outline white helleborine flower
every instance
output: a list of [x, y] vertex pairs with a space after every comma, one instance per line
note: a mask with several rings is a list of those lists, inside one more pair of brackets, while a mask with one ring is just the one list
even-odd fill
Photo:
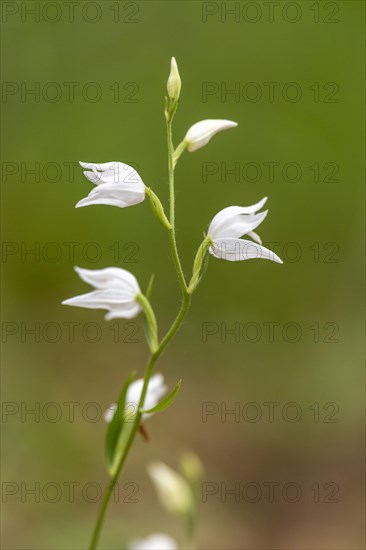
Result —
[[[164, 378], [162, 374], [158, 373], [151, 377], [149, 382], [145, 399], [144, 407], [145, 411], [151, 409], [159, 403], [166, 393], [168, 389], [164, 382]], [[132, 410], [128, 409], [126, 413], [130, 418], [132, 412], [137, 410], [143, 388], [144, 380], [142, 379], [138, 379], [130, 384], [127, 391], [125, 407], [129, 406]], [[117, 407], [117, 403], [113, 403], [104, 414], [104, 418], [107, 423], [111, 422]], [[145, 420], [155, 413], [142, 414], [142, 420]]]
[[207, 144], [214, 135], [219, 132], [228, 129], [235, 127], [239, 124], [230, 120], [208, 119], [196, 123], [189, 129], [184, 139], [188, 151], [191, 152], [195, 151]]
[[167, 91], [170, 98], [174, 100], [178, 100], [180, 95], [181, 87], [181, 79], [179, 74], [178, 67], [174, 56], [171, 59], [171, 69], [169, 77], [167, 83]]
[[81, 279], [92, 286], [97, 290], [65, 300], [61, 304], [92, 309], [105, 309], [110, 312], [106, 314], [105, 319], [109, 320], [117, 318], [123, 318], [130, 319], [138, 315], [142, 308], [135, 298], [141, 293], [137, 280], [132, 273], [126, 270], [120, 268], [114, 267], [97, 270], [91, 270], [75, 267], [75, 270]]
[[193, 504], [193, 496], [190, 487], [184, 478], [179, 474], [164, 463], [162, 462], [154, 462], [149, 465], [147, 469], [156, 489], [162, 505], [169, 511], [178, 514], [187, 514], [192, 508]]
[[157, 534], [152, 534], [143, 539], [136, 539], [132, 541], [129, 545], [129, 550], [178, 550], [177, 544], [174, 539], [169, 536], [165, 534], [159, 533], [155, 533]]
[[[248, 207], [231, 206], [224, 209], [217, 214], [213, 219], [209, 227], [207, 238], [211, 244], [208, 250], [214, 257], [230, 261], [238, 261], [257, 258], [272, 260], [278, 263], [283, 263], [281, 259], [273, 252], [262, 246], [260, 237], [253, 231], [266, 217], [268, 210], [258, 213], [256, 212], [261, 209], [267, 200], [267, 196], [256, 204]], [[255, 242], [239, 238], [248, 234]]]
[[76, 208], [98, 204], [116, 206], [122, 208], [143, 202], [145, 197], [145, 186], [141, 178], [135, 169], [128, 165], [120, 162], [109, 162], [100, 164], [80, 162], [80, 165], [85, 169], [84, 174], [86, 178], [96, 186], [89, 194], [86, 198], [82, 199], [76, 204]]

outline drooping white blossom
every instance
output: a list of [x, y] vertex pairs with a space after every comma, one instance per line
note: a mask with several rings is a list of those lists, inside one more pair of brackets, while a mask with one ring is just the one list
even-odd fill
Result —
[[[259, 235], [253, 231], [260, 225], [267, 215], [268, 211], [258, 212], [263, 206], [267, 200], [267, 196], [257, 203], [248, 207], [231, 206], [224, 209], [215, 216], [210, 224], [207, 237], [210, 241], [209, 253], [215, 257], [230, 261], [238, 261], [258, 258], [271, 260], [278, 263], [283, 263], [281, 259], [273, 252], [261, 245], [261, 240]], [[239, 238], [248, 234], [255, 242]]]
[[196, 123], [190, 127], [184, 139], [188, 151], [193, 152], [206, 145], [214, 135], [221, 131], [235, 127], [238, 125], [235, 121], [216, 119], [208, 119]]
[[[168, 389], [164, 382], [164, 377], [160, 372], [152, 376], [148, 384], [147, 392], [145, 398], [144, 407], [145, 411], [151, 409], [159, 403], [166, 393]], [[138, 379], [130, 384], [127, 391], [125, 407], [128, 415], [131, 416], [137, 411], [142, 391], [144, 380], [142, 379]], [[111, 422], [115, 413], [117, 406], [114, 402], [107, 410], [104, 415], [105, 421], [109, 423]], [[155, 413], [146, 413], [142, 415], [142, 420], [145, 420]]]
[[87, 197], [81, 200], [76, 204], [76, 208], [93, 205], [110, 205], [122, 208], [143, 202], [145, 198], [145, 186], [137, 171], [132, 167], [121, 162], [93, 163], [80, 162], [80, 165], [85, 169], [83, 173], [88, 180], [95, 185]]
[[141, 292], [135, 276], [128, 271], [117, 267], [113, 267], [97, 270], [92, 270], [75, 267], [75, 270], [81, 279], [95, 288], [94, 291], [62, 301], [62, 305], [67, 305], [92, 309], [105, 309], [109, 311], [105, 316], [106, 320], [121, 318], [130, 319], [138, 315], [142, 308], [136, 299]]
[[183, 477], [163, 462], [158, 461], [156, 462], [150, 463], [147, 469], [150, 477], [152, 480], [162, 505], [169, 511], [178, 514], [187, 514], [193, 505], [193, 496], [189, 485]]
[[166, 534], [160, 533], [156, 533], [150, 535], [143, 539], [136, 539], [131, 541], [128, 547], [128, 550], [178, 550], [178, 546], [174, 539]]

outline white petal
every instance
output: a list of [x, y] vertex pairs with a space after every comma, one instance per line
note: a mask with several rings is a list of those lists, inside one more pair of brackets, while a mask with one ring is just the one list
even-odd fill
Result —
[[108, 205], [115, 206], [121, 208], [123, 208], [131, 205], [118, 199], [102, 198], [96, 199], [91, 197], [87, 197], [85, 198], [80, 200], [75, 206], [75, 208], [78, 208], [87, 206], [104, 205]]
[[216, 237], [216, 230], [223, 224], [227, 221], [234, 217], [238, 215], [247, 215], [254, 214], [260, 210], [263, 207], [267, 200], [266, 196], [257, 203], [253, 205], [247, 207], [233, 206], [227, 207], [222, 210], [216, 214], [210, 224], [209, 229], [209, 233], [210, 235], [214, 234]]
[[[146, 410], [153, 408], [158, 404], [166, 393], [168, 388], [164, 383], [164, 378], [162, 374], [158, 373], [153, 375], [149, 382], [145, 399], [144, 408]], [[144, 382], [143, 379], [139, 379], [133, 382], [132, 382], [127, 391], [126, 402], [138, 405], [141, 395]], [[143, 420], [151, 416], [152, 414], [143, 414]]]
[[67, 305], [89, 309], [107, 309], [110, 313], [106, 315], [106, 321], [115, 318], [125, 318], [129, 319], [137, 316], [142, 307], [129, 297], [126, 292], [120, 289], [104, 289], [102, 290], [98, 290], [68, 299], [62, 302], [63, 305]]
[[131, 319], [137, 316], [142, 310], [141, 306], [135, 302], [128, 307], [126, 306], [122, 307], [114, 306], [110, 312], [105, 315], [105, 320], [108, 321], [121, 318], [124, 319]]
[[177, 543], [170, 536], [160, 533], [155, 533], [157, 534], [152, 534], [147, 537], [143, 539], [136, 539], [130, 542], [128, 550], [178, 550]]
[[82, 168], [94, 170], [93, 169], [100, 171], [107, 170], [111, 168], [119, 162], [115, 161], [103, 163], [91, 163], [79, 161], [79, 163]]
[[[164, 378], [160, 373], [151, 378], [143, 409], [148, 410], [156, 406], [162, 399], [167, 392], [168, 388], [164, 383]], [[144, 417], [149, 417], [149, 414], [145, 414]]]
[[212, 239], [228, 237], [238, 238], [251, 231], [260, 225], [267, 215], [268, 211], [266, 211], [256, 214], [244, 214], [240, 212], [239, 207], [228, 207], [215, 216], [208, 229], [208, 234]]
[[142, 180], [138, 173], [134, 168], [127, 164], [116, 161], [103, 163], [92, 163], [78, 162], [82, 167], [86, 169], [83, 173], [91, 182], [98, 184], [106, 180], [110, 180], [115, 183], [122, 182], [140, 183]]
[[250, 238], [251, 238], [256, 242], [261, 245], [262, 245], [262, 241], [260, 237], [256, 232], [252, 231], [248, 231], [247, 234]]
[[107, 169], [100, 171], [93, 166], [92, 171], [83, 171], [84, 174], [93, 184], [100, 185], [104, 183], [128, 183], [138, 185], [144, 187], [143, 181], [135, 169], [126, 164], [120, 163], [106, 163], [112, 165]]
[[144, 381], [143, 379], [138, 379], [131, 383], [127, 391], [126, 402], [129, 403], [138, 404], [140, 399]]
[[149, 391], [155, 391], [164, 386], [164, 378], [162, 374], [160, 373], [156, 373], [156, 374], [152, 376], [149, 382], [149, 387], [148, 385]]
[[238, 207], [241, 209], [241, 213], [246, 214], [252, 214], [258, 212], [264, 205], [267, 202], [268, 198], [269, 197], [263, 197], [260, 201], [250, 206], [246, 207]]
[[206, 119], [195, 124], [188, 130], [184, 141], [186, 142], [188, 151], [193, 152], [207, 144], [215, 134], [221, 131], [238, 126], [236, 122], [228, 120], [216, 119]]
[[133, 170], [133, 168], [126, 164], [118, 161], [113, 161], [102, 163], [91, 163], [79, 161], [80, 166], [85, 169], [95, 171], [95, 172], [114, 173], [117, 168], [118, 170], [118, 166], [123, 167], [125, 166], [132, 170]]
[[221, 239], [215, 239], [212, 246], [210, 247], [209, 251], [214, 257], [230, 261], [241, 261], [251, 259], [266, 259], [283, 264], [282, 260], [273, 252], [266, 248], [258, 244], [251, 241], [241, 239], [229, 238], [225, 238]]
[[87, 197], [79, 201], [76, 206], [78, 208], [83, 206], [87, 206], [99, 204], [108, 204], [122, 208], [143, 202], [145, 198], [145, 187], [143, 184], [123, 183], [103, 183], [94, 188]]
[[102, 183], [102, 176], [100, 172], [96, 171], [83, 171], [83, 175], [91, 182], [96, 185], [98, 185]]
[[62, 302], [61, 304], [79, 307], [84, 307], [90, 309], [108, 309], [118, 307], [130, 309], [134, 302], [134, 301], [124, 289], [106, 289], [97, 290], [70, 298]]
[[93, 196], [100, 197], [104, 196], [114, 198], [119, 198], [122, 200], [133, 200], [133, 195], [136, 195], [138, 201], [143, 200], [145, 193], [145, 187], [142, 183], [126, 182], [118, 182], [108, 181], [94, 188], [90, 191], [89, 196]]
[[91, 285], [97, 289], [101, 289], [115, 287], [125, 289], [127, 294], [132, 298], [134, 298], [136, 294], [140, 292], [140, 289], [136, 278], [133, 274], [126, 270], [121, 268], [113, 267], [101, 269], [93, 269], [95, 270], [84, 269], [76, 266], [74, 269], [81, 279], [85, 282]]
[[108, 423], [110, 423], [113, 419], [115, 412], [117, 409], [117, 403], [112, 403], [109, 408], [105, 411], [104, 416], [104, 420]]

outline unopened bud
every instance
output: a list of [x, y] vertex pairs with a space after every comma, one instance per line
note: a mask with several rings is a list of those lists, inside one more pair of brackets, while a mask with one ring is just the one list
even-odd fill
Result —
[[201, 461], [198, 456], [191, 452], [187, 450], [183, 455], [180, 462], [181, 470], [187, 480], [194, 485], [198, 484], [202, 481], [204, 474], [204, 469]]
[[237, 126], [237, 123], [229, 120], [213, 119], [207, 119], [199, 122], [193, 125], [188, 131], [185, 137], [185, 142], [189, 152], [193, 152], [207, 144], [214, 135], [221, 131], [232, 128]]
[[193, 506], [193, 496], [190, 487], [183, 477], [176, 472], [164, 463], [162, 462], [153, 462], [148, 467], [148, 472], [157, 492], [162, 505], [170, 512], [180, 515], [184, 515], [190, 512]]
[[153, 192], [151, 188], [146, 188], [146, 195], [149, 197], [151, 206], [153, 211], [155, 215], [158, 219], [163, 225], [165, 227], [170, 230], [171, 229], [171, 225], [166, 215], [162, 204], [160, 200], [157, 195]]
[[167, 90], [169, 98], [176, 101], [179, 99], [181, 88], [181, 81], [176, 61], [173, 56], [171, 59], [171, 69], [169, 77], [167, 83]]

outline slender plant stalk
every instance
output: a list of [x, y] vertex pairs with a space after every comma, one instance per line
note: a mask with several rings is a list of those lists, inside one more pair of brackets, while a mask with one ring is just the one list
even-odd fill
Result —
[[188, 517], [187, 516], [187, 521], [186, 530], [187, 534], [186, 549], [189, 550], [195, 550], [196, 548], [197, 522], [196, 514], [196, 510], [191, 510]]
[[169, 187], [170, 197], [170, 218], [171, 228], [169, 231], [171, 248], [172, 254], [180, 284], [183, 296], [187, 294], [187, 286], [181, 264], [176, 241], [175, 220], [175, 199], [174, 176], [174, 150], [172, 138], [172, 123], [175, 110], [171, 114], [167, 114], [167, 130], [168, 152]]
[[171, 229], [169, 229], [169, 237], [172, 255], [179, 282], [182, 292], [182, 301], [180, 309], [176, 318], [168, 331], [150, 357], [147, 366], [145, 374], [143, 387], [138, 407], [138, 411], [133, 427], [123, 454], [118, 465], [117, 471], [111, 479], [107, 487], [94, 530], [89, 550], [95, 550], [97, 546], [101, 531], [112, 493], [122, 470], [138, 430], [141, 421], [144, 404], [149, 382], [152, 375], [157, 360], [177, 331], [182, 323], [190, 305], [191, 294], [188, 290], [180, 260], [176, 241], [175, 222], [175, 201], [174, 178], [174, 150], [172, 138], [172, 123], [174, 111], [167, 118], [168, 158], [170, 201], [170, 217]]

